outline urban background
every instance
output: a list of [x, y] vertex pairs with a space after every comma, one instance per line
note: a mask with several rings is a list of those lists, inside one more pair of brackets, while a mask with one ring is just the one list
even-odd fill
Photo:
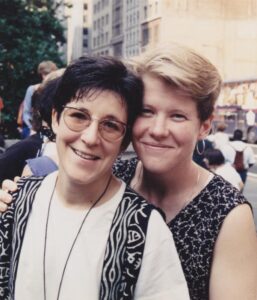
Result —
[[[249, 142], [257, 143], [256, 119], [257, 103], [257, 0], [101, 0], [68, 0], [64, 1], [52, 0], [0, 0], [0, 76], [0, 121], [2, 130], [6, 136], [15, 135], [15, 120], [27, 86], [38, 81], [36, 70], [38, 63], [46, 58], [55, 61], [60, 68], [83, 54], [112, 55], [126, 59], [139, 54], [149, 48], [171, 41], [187, 45], [196, 49], [210, 59], [219, 69], [224, 80], [224, 87], [218, 102], [216, 113], [216, 120], [222, 119], [229, 124], [228, 129], [232, 132], [235, 126], [244, 130], [245, 137]], [[254, 117], [247, 125], [247, 115], [249, 111], [254, 112]]]
[[[117, 56], [125, 60], [141, 53], [148, 49], [170, 41], [175, 42], [189, 46], [197, 50], [208, 58], [217, 66], [224, 80], [223, 88], [216, 107], [214, 125], [221, 121], [227, 123], [227, 132], [231, 135], [236, 128], [242, 129], [244, 133], [244, 139], [250, 143], [257, 158], [257, 32], [257, 0], [0, 0], [0, 133], [7, 141], [16, 139], [20, 137], [17, 121], [18, 112], [28, 86], [40, 82], [37, 72], [37, 65], [44, 60], [53, 60], [59, 68], [64, 67], [72, 60], [86, 54]], [[253, 205], [257, 229], [257, 210], [256, 191], [257, 167], [253, 166], [244, 193]]]

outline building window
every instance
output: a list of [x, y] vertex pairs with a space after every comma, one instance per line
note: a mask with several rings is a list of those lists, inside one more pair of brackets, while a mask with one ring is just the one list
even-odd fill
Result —
[[144, 17], [146, 20], [147, 16], [147, 6], [144, 6]]
[[87, 3], [84, 3], [84, 10], [87, 10], [88, 8], [88, 7]]
[[117, 36], [121, 34], [121, 28], [120, 24], [116, 24], [118, 25], [115, 25], [114, 30], [113, 32], [114, 36]]
[[142, 32], [142, 46], [144, 46], [148, 44], [149, 42], [149, 31], [148, 27], [145, 27]]
[[86, 48], [88, 47], [88, 42], [85, 38], [85, 40], [83, 40], [83, 47]]

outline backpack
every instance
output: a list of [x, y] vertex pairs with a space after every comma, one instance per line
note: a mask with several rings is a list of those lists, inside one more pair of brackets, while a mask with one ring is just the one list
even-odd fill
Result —
[[237, 171], [239, 172], [245, 170], [244, 163], [244, 149], [241, 151], [234, 150], [236, 151], [236, 153], [233, 165], [236, 170]]

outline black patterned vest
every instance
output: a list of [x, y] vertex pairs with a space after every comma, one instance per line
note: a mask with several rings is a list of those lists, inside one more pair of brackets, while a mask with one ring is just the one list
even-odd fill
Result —
[[[126, 187], [123, 197], [115, 213], [111, 227], [106, 247], [101, 279], [99, 300], [125, 300], [133, 299], [135, 289], [141, 265], [145, 245], [147, 228], [149, 219], [153, 206], [149, 205], [145, 200], [130, 188]], [[17, 274], [18, 262], [27, 223], [34, 199], [36, 193], [42, 182], [43, 177], [32, 177], [21, 181], [19, 185], [19, 190], [13, 195], [15, 199], [7, 212], [0, 216], [0, 299], [7, 300], [14, 299], [15, 279]]]

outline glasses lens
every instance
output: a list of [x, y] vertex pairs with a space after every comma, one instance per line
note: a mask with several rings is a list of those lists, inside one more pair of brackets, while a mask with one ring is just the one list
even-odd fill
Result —
[[73, 131], [77, 131], [78, 132], [83, 130], [89, 125], [91, 120], [90, 115], [77, 109], [73, 108], [65, 108], [64, 115], [64, 121], [68, 128]]
[[126, 125], [114, 120], [110, 120], [106, 119], [107, 120], [102, 120], [99, 127], [101, 134], [103, 138], [110, 141], [114, 141], [119, 139], [123, 137], [126, 131]]

